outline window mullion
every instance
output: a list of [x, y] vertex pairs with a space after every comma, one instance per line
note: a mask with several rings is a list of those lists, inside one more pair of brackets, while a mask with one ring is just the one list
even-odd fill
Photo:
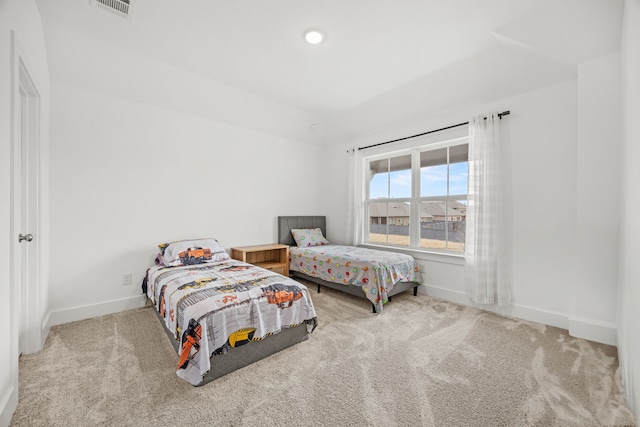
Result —
[[391, 158], [387, 158], [387, 187], [388, 191], [387, 192], [386, 215], [386, 223], [385, 227], [386, 231], [385, 230], [386, 240], [389, 244], [389, 227], [390, 223], [389, 212], [389, 200], [391, 197]]
[[420, 230], [421, 226], [420, 221], [420, 205], [419, 201], [420, 197], [420, 151], [416, 148], [412, 153], [412, 193], [410, 215], [410, 248], [420, 249]]
[[447, 147], [447, 197], [444, 204], [445, 208], [444, 216], [445, 220], [444, 224], [445, 230], [445, 249], [448, 250], [449, 248], [449, 237], [448, 233], [449, 229], [449, 206], [450, 184], [450, 147]]

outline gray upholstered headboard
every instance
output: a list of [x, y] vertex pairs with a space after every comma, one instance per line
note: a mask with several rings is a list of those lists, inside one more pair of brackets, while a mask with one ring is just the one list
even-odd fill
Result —
[[291, 234], [291, 229], [304, 228], [320, 228], [324, 236], [326, 237], [326, 216], [278, 216], [278, 243], [285, 244], [291, 246], [295, 246], [295, 242]]

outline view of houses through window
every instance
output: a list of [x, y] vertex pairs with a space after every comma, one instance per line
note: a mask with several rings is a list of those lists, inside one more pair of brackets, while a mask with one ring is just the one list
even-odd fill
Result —
[[368, 222], [368, 242], [421, 249], [436, 250], [460, 253], [464, 252], [468, 186], [468, 143], [457, 140], [446, 146], [439, 144], [438, 148], [419, 147], [406, 154], [380, 158], [380, 156], [367, 160], [367, 168], [369, 188], [366, 203]]

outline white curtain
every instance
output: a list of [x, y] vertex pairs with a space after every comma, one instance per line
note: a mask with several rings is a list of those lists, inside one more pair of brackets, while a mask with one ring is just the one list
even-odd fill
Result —
[[345, 228], [346, 232], [345, 237], [345, 244], [350, 245], [356, 245], [361, 242], [362, 226], [362, 217], [364, 205], [363, 202], [363, 189], [362, 156], [358, 149], [349, 149], [347, 153], [348, 159], [348, 170], [347, 223]]
[[466, 219], [465, 270], [466, 293], [473, 302], [479, 304], [496, 304], [503, 306], [511, 303], [510, 257], [506, 233], [508, 220], [506, 213], [504, 185], [507, 178], [504, 173], [507, 169], [503, 161], [502, 151], [500, 146], [499, 117], [497, 113], [492, 113], [487, 116], [473, 117], [469, 122], [469, 201]]

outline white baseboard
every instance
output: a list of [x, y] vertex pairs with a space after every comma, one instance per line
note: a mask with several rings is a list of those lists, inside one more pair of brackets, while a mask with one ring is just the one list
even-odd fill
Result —
[[459, 304], [475, 307], [501, 315], [509, 317], [513, 317], [546, 325], [568, 330], [569, 334], [574, 337], [585, 339], [610, 345], [617, 345], [617, 328], [615, 324], [601, 322], [583, 318], [572, 317], [567, 314], [521, 305], [515, 304], [504, 308], [496, 306], [480, 306], [472, 303], [464, 292], [447, 289], [429, 285], [426, 285], [422, 292], [426, 291], [427, 295]]
[[629, 343], [625, 338], [626, 334], [622, 334], [618, 331], [618, 346], [619, 374], [625, 394], [627, 404], [638, 418], [640, 419], [640, 405], [635, 398], [636, 394], [634, 379], [633, 363], [627, 358], [629, 352], [628, 347]]
[[43, 342], [52, 326], [95, 317], [119, 312], [137, 308], [144, 306], [146, 299], [146, 295], [140, 295], [121, 299], [108, 301], [91, 305], [81, 306], [51, 312], [46, 316], [47, 320], [43, 328]]
[[585, 339], [601, 343], [617, 346], [617, 326], [612, 323], [603, 322], [577, 317], [569, 317], [569, 332], [571, 336]]
[[[515, 304], [504, 308], [496, 306], [478, 306], [471, 303], [465, 293], [458, 291], [427, 285], [418, 289], [431, 296], [459, 304], [471, 306], [505, 316], [512, 317], [569, 330], [570, 335], [576, 337], [610, 345], [617, 345], [617, 329], [615, 324], [596, 321], [589, 319], [570, 316], [565, 314], [522, 305]], [[57, 325], [141, 307], [146, 303], [146, 296], [140, 295], [91, 305], [50, 312], [43, 323], [42, 341], [44, 342], [51, 327]]]
[[17, 407], [18, 403], [18, 389], [15, 387], [11, 387], [4, 392], [0, 401], [0, 427], [9, 426], [11, 422], [11, 419]]
[[49, 334], [51, 327], [50, 320], [51, 316], [51, 312], [48, 312], [42, 322], [41, 329], [41, 338], [40, 349], [42, 349]]

